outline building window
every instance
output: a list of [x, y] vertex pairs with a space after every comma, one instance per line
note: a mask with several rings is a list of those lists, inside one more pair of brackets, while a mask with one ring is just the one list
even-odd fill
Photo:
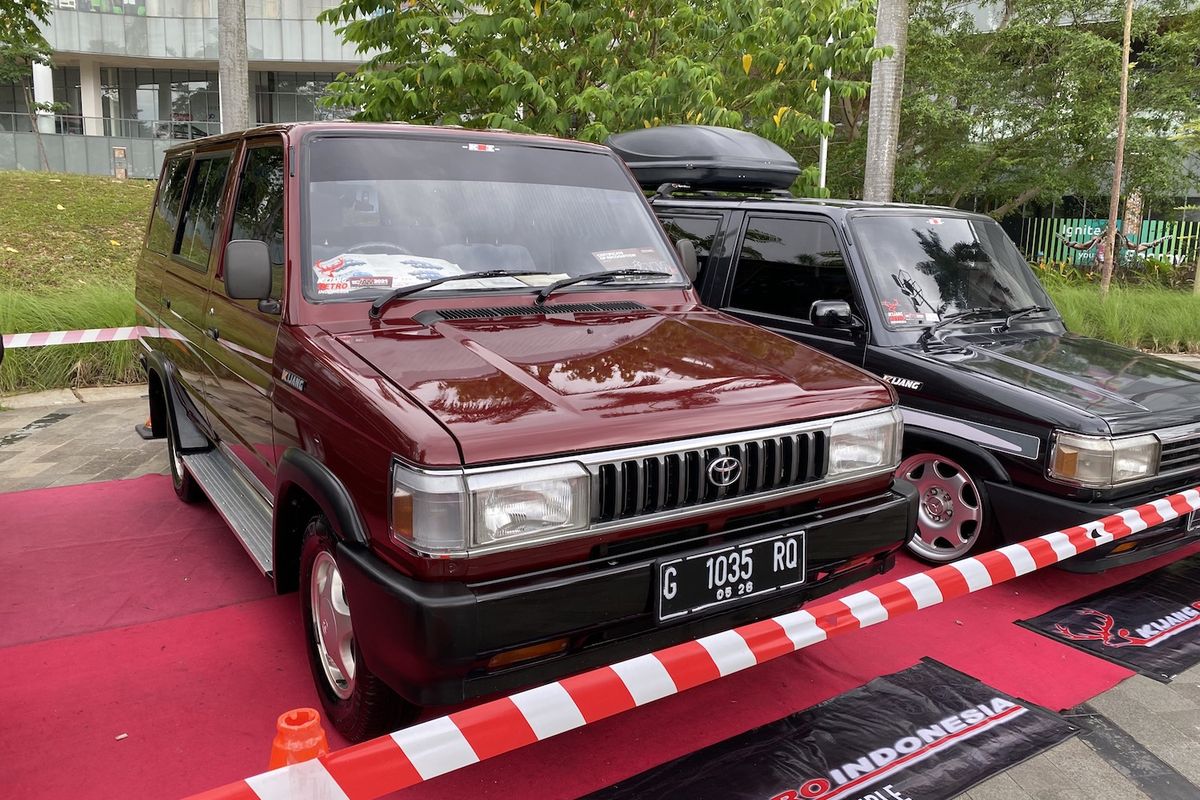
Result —
[[272, 71], [261, 71], [253, 73], [255, 111], [258, 123], [289, 122], [342, 119], [350, 116], [353, 110], [329, 108], [321, 104], [321, 99], [325, 94], [330, 83], [337, 77], [337, 73], [319, 73]]

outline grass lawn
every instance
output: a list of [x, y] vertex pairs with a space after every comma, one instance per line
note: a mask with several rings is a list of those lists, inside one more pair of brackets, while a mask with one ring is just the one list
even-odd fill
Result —
[[1077, 333], [1140, 349], [1166, 353], [1200, 353], [1200, 297], [1187, 292], [1144, 287], [1114, 288], [1107, 299], [1102, 299], [1096, 286], [1049, 287], [1052, 297], [1069, 329]]
[[[134, 324], [133, 292], [134, 270], [155, 188], [152, 181], [118, 181], [102, 177], [22, 172], [0, 172], [0, 325], [0, 331], [7, 333], [122, 326]], [[140, 380], [135, 360], [135, 342], [20, 349], [7, 352], [0, 370], [0, 393], [64, 387], [122, 383]]]

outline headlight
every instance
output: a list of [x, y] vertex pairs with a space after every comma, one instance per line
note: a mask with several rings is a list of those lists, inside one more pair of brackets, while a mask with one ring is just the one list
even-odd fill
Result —
[[883, 411], [837, 421], [832, 424], [829, 441], [829, 478], [894, 467], [898, 464], [903, 430], [901, 418], [898, 409], [892, 408]]
[[1157, 437], [1151, 434], [1123, 437], [1097, 437], [1056, 431], [1051, 448], [1049, 468], [1050, 476], [1062, 481], [1086, 487], [1103, 488], [1157, 475], [1161, 445]]
[[581, 464], [573, 463], [474, 474], [469, 476], [449, 471], [443, 474], [413, 470], [399, 463], [394, 463], [392, 474], [391, 533], [395, 541], [431, 555], [461, 554], [470, 550], [517, 541], [530, 541], [586, 529], [590, 520], [588, 472]]

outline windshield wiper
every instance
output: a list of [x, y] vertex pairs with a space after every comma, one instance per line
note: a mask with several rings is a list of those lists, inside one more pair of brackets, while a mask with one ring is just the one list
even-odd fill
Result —
[[671, 273], [638, 269], [620, 269], [608, 271], [594, 272], [563, 279], [550, 284], [538, 292], [534, 302], [541, 305], [552, 293], [561, 288], [583, 282], [609, 282], [617, 278], [638, 276], [647, 277], [672, 277]]
[[997, 332], [1008, 330], [1013, 322], [1022, 317], [1037, 313], [1050, 312], [1051, 308], [1038, 305], [1031, 305], [1015, 309], [1010, 311], [1004, 322], [996, 328]]
[[1004, 309], [992, 307], [975, 307], [944, 316], [937, 322], [926, 327], [918, 339], [918, 344], [925, 345], [937, 331], [950, 324], [957, 322], [961, 322], [978, 317], [998, 316], [1008, 314]]
[[551, 274], [544, 271], [530, 270], [486, 270], [446, 276], [425, 282], [397, 288], [388, 294], [376, 299], [372, 304], [369, 311], [370, 318], [379, 319], [384, 309], [392, 303], [404, 297], [447, 282], [464, 280]]

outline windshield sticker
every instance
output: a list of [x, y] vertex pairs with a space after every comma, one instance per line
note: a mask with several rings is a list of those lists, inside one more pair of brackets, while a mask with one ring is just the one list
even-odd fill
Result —
[[490, 153], [495, 152], [498, 150], [497, 146], [488, 144], [469, 143], [462, 146], [462, 148], [472, 152], [486, 152]]
[[944, 220], [941, 218], [928, 218], [926, 222], [930, 225], [940, 225], [944, 224]]
[[896, 312], [887, 312], [887, 319], [890, 324], [904, 324], [908, 321], [908, 317], [905, 313], [896, 311]]
[[897, 312], [899, 308], [899, 301], [895, 299], [885, 299], [880, 302], [886, 312]]
[[643, 247], [639, 248], [627, 248], [593, 252], [592, 254], [605, 270], [630, 269], [638, 269], [673, 272], [669, 264], [662, 257], [658, 250], [652, 247]]
[[316, 292], [321, 295], [343, 294], [362, 289], [384, 289], [412, 285], [452, 275], [462, 274], [463, 270], [454, 263], [440, 259], [398, 254], [343, 254], [330, 258], [316, 261], [313, 267], [316, 279]]

